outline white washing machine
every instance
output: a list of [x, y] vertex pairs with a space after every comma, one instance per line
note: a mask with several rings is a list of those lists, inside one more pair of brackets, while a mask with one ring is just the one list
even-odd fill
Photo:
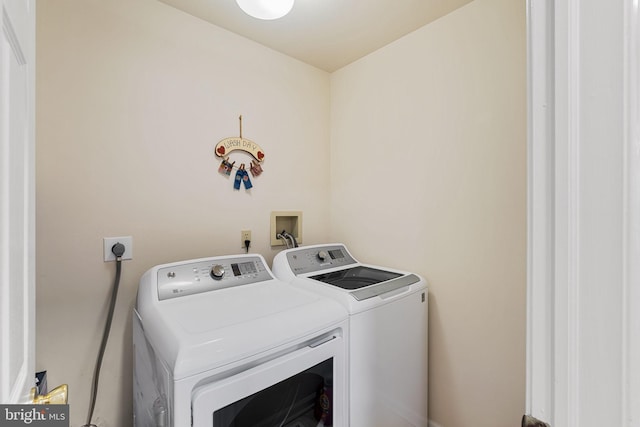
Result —
[[139, 427], [233, 427], [280, 426], [295, 427], [316, 426], [320, 418], [332, 417], [334, 426], [348, 427], [346, 360], [346, 341], [348, 337], [348, 311], [334, 300], [275, 279], [260, 255], [237, 255], [193, 260], [156, 266], [147, 271], [140, 280], [133, 322], [134, 358], [134, 426]]
[[282, 251], [275, 256], [272, 267], [275, 276], [291, 283], [300, 289], [307, 289], [338, 302], [350, 312], [348, 348], [349, 398], [350, 427], [392, 427], [415, 426], [426, 427], [428, 423], [427, 401], [428, 385], [428, 350], [427, 339], [428, 293], [426, 281], [418, 275], [393, 269], [360, 263], [352, 256], [343, 244], [331, 244], [302, 247]]

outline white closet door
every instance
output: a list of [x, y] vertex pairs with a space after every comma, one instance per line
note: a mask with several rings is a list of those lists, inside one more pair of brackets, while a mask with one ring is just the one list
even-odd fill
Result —
[[0, 35], [0, 403], [26, 403], [34, 381], [35, 353], [35, 177], [34, 108], [35, 1], [31, 0], [0, 0], [2, 15]]

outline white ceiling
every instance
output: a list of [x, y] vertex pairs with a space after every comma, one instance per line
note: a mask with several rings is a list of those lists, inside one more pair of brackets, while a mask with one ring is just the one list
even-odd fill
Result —
[[332, 72], [459, 8], [473, 0], [297, 0], [290, 14], [278, 20], [263, 21], [250, 17], [241, 11], [234, 0], [158, 0], [176, 8], [326, 71]]

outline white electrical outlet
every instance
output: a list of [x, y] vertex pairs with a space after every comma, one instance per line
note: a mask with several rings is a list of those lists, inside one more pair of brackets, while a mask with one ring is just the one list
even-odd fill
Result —
[[241, 233], [241, 247], [244, 248], [245, 248], [245, 240], [247, 240], [251, 241], [251, 230], [242, 230]]
[[115, 237], [103, 238], [103, 247], [104, 261], [107, 262], [112, 261], [116, 261], [116, 257], [112, 251], [113, 246], [117, 243], [122, 243], [125, 247], [124, 255], [120, 258], [123, 260], [128, 260], [132, 259], [133, 253], [132, 236], [125, 236], [123, 237]]

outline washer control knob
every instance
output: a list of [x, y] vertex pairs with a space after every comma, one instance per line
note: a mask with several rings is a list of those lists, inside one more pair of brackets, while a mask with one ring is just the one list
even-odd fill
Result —
[[327, 252], [323, 250], [320, 250], [317, 255], [318, 259], [322, 261], [326, 261], [327, 260], [329, 256]]
[[222, 279], [225, 273], [224, 267], [221, 265], [217, 264], [212, 267], [210, 271], [210, 275], [213, 279], [218, 280]]

